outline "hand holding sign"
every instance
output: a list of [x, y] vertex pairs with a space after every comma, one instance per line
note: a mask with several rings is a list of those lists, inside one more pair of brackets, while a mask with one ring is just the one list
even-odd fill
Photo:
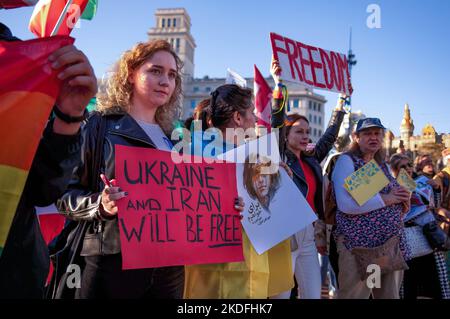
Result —
[[116, 180], [114, 179], [110, 181], [107, 178], [103, 173], [100, 176], [105, 186], [104, 190], [102, 191], [101, 198], [101, 203], [99, 208], [100, 212], [104, 217], [109, 218], [113, 217], [113, 216], [117, 215], [118, 211], [118, 207], [117, 206], [116, 201], [128, 195], [128, 193], [121, 190], [120, 187], [117, 187]]
[[401, 169], [398, 176], [397, 177], [397, 182], [402, 186], [406, 188], [409, 192], [413, 192], [416, 188], [417, 186], [415, 182], [409, 175], [404, 168], [401, 168]]
[[282, 70], [280, 66], [279, 61], [274, 59], [274, 58], [272, 55], [271, 68], [270, 72], [274, 80], [275, 84], [276, 85], [281, 82], [280, 76], [282, 72]]
[[282, 70], [281, 77], [284, 80], [331, 91], [344, 93], [351, 96], [353, 90], [350, 79], [350, 75], [346, 56], [340, 53], [329, 51], [293, 40], [271, 32], [270, 35], [274, 59], [279, 63]]
[[123, 269], [151, 268], [178, 265], [217, 263], [243, 261], [240, 215], [237, 210], [243, 203], [234, 199], [237, 197], [235, 164], [225, 163], [205, 163], [191, 159], [191, 164], [185, 163], [176, 164], [172, 161], [170, 152], [141, 148], [116, 145], [116, 177], [121, 188], [129, 193], [125, 200], [118, 201], [118, 217], [123, 263]]
[[389, 184], [389, 181], [381, 169], [378, 165], [375, 160], [372, 160], [365, 165], [346, 178], [344, 186], [347, 190], [360, 206], [364, 205], [367, 201], [378, 193], [382, 189]]

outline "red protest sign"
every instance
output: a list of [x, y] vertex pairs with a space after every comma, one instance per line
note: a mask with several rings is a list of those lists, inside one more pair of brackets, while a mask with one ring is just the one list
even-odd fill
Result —
[[243, 261], [241, 221], [239, 213], [234, 209], [234, 200], [237, 196], [235, 167], [234, 163], [201, 163], [191, 164], [183, 163], [177, 164], [172, 161], [170, 152], [141, 148], [116, 145], [115, 174], [119, 186], [128, 193], [127, 197], [118, 201], [118, 216], [122, 253], [123, 269], [149, 268], [179, 265]]
[[322, 89], [351, 95], [353, 90], [351, 84], [347, 60], [346, 56], [343, 54], [327, 50], [302, 43], [274, 33], [270, 33], [271, 44], [274, 58], [279, 61], [282, 71], [281, 78], [287, 81], [299, 83]]

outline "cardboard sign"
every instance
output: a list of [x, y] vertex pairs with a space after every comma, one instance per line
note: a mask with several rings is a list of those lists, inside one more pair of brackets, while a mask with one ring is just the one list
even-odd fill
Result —
[[242, 224], [249, 239], [257, 253], [261, 254], [308, 226], [318, 218], [296, 185], [283, 168], [279, 166], [279, 154], [276, 135], [272, 133], [250, 142], [224, 154], [219, 158], [234, 159], [245, 159], [236, 163], [236, 179], [239, 196], [244, 199], [245, 207], [243, 214]]
[[171, 153], [152, 149], [116, 145], [116, 161], [115, 174], [118, 185], [129, 195], [117, 202], [119, 210], [118, 217], [123, 263], [123, 269], [149, 268], [179, 265], [234, 262], [243, 260], [240, 214], [234, 208], [234, 200], [237, 196], [235, 173], [235, 163], [222, 163], [174, 164], [171, 158]]
[[270, 37], [272, 48], [274, 58], [279, 61], [282, 72], [280, 78], [286, 81], [299, 83], [304, 85], [335, 92], [351, 95], [353, 91], [348, 66], [347, 59], [344, 54], [326, 50], [299, 42], [274, 33], [270, 33]]
[[404, 168], [403, 167], [400, 171], [398, 176], [397, 177], [397, 181], [400, 185], [404, 187], [410, 192], [411, 192], [415, 191], [417, 186], [415, 181], [411, 178]]
[[375, 160], [372, 160], [356, 171], [348, 177], [345, 180], [344, 186], [346, 189], [360, 206], [364, 205], [368, 200], [374, 196], [387, 185], [389, 184], [389, 180], [384, 173]]

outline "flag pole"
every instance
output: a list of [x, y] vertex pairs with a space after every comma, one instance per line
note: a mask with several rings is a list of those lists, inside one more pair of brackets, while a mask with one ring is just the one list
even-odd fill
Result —
[[50, 35], [51, 36], [53, 36], [57, 34], [60, 28], [62, 21], [63, 21], [66, 14], [69, 8], [73, 1], [74, 0], [68, 0], [59, 18], [58, 19], [57, 23], [56, 23], [54, 28]]

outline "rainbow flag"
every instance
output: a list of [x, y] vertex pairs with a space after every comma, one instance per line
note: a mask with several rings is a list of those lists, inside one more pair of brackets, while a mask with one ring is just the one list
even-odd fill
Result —
[[45, 38], [26, 41], [6, 42], [0, 40], [0, 64], [2, 68], [0, 75], [0, 208], [0, 256], [6, 241], [11, 224], [16, 210], [38, 145], [48, 118], [60, 89], [60, 82], [57, 78], [57, 73], [52, 69], [48, 60], [48, 56], [57, 49], [73, 43], [75, 39], [65, 36], [56, 36], [58, 37]]
[[9, 9], [13, 9], [26, 6], [34, 6], [37, 2], [39, 0], [0, 0], [0, 8]]
[[96, 11], [97, 3], [96, 1], [82, 0], [41, 0], [36, 4], [29, 23], [29, 30], [38, 37], [48, 37], [52, 35], [69, 35], [75, 26], [79, 18], [92, 19]]

